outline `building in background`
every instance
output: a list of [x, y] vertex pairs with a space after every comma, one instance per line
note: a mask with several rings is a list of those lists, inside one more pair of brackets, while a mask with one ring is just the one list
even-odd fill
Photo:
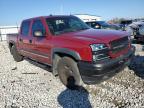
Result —
[[14, 33], [18, 33], [19, 29], [19, 27], [15, 26], [0, 26], [0, 41], [2, 41], [6, 40], [6, 35], [9, 34]]
[[85, 22], [99, 21], [101, 21], [101, 17], [99, 16], [86, 14], [75, 14], [74, 16], [78, 17], [79, 18]]

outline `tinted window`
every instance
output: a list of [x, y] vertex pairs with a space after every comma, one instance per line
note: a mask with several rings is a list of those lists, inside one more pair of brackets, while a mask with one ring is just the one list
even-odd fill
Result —
[[35, 20], [32, 26], [32, 32], [34, 36], [34, 31], [43, 31], [41, 32], [45, 33], [45, 29], [43, 24], [42, 24], [41, 20]]
[[21, 34], [24, 36], [27, 36], [29, 33], [30, 21], [24, 21], [22, 24], [21, 30]]
[[68, 32], [72, 32], [82, 30], [89, 29], [89, 27], [83, 22], [79, 19], [75, 17], [69, 16], [71, 17], [63, 17], [49, 18], [46, 19], [47, 23], [51, 33], [55, 35], [57, 35]]

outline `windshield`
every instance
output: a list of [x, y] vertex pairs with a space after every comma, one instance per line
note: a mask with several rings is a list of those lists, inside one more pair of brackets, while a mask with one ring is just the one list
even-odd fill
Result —
[[104, 21], [100, 21], [96, 22], [103, 26], [109, 26], [109, 24]]
[[72, 32], [82, 30], [89, 29], [89, 27], [82, 21], [76, 17], [72, 16], [67, 16], [69, 17], [59, 17], [53, 18], [55, 17], [51, 18], [47, 18], [46, 20], [51, 33], [54, 35], [57, 35], [68, 32]]

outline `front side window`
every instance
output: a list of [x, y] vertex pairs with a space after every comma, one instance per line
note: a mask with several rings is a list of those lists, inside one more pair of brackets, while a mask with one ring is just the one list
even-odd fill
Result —
[[30, 25], [30, 21], [24, 21], [22, 24], [21, 30], [21, 34], [24, 36], [28, 36], [29, 32]]
[[51, 33], [54, 35], [57, 35], [62, 34], [68, 32], [72, 32], [80, 30], [89, 29], [88, 25], [87, 25], [79, 19], [75, 17], [69, 16], [71, 17], [63, 17], [49, 18], [46, 19], [47, 23]]
[[45, 33], [45, 28], [42, 22], [40, 21], [42, 20], [36, 20], [33, 22], [32, 29], [32, 33], [34, 36], [34, 32], [37, 31], [43, 31], [41, 32]]

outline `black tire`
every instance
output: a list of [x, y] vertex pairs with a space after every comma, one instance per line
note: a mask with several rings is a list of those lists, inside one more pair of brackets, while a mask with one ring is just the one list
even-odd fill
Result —
[[23, 60], [23, 56], [19, 54], [14, 44], [11, 48], [11, 52], [15, 61], [19, 62]]
[[68, 57], [63, 57], [63, 58], [59, 60], [57, 69], [59, 77], [62, 83], [68, 88], [72, 90], [75, 90], [79, 88], [82, 84], [81, 78], [79, 72], [77, 64], [74, 60]]

